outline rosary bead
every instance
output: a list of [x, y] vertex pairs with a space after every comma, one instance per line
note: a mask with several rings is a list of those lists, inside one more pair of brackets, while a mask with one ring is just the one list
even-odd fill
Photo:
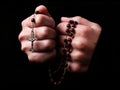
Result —
[[33, 18], [32, 17], [31, 22], [35, 23], [35, 19]]
[[74, 22], [75, 21], [71, 20], [70, 19], [69, 24], [74, 24]]

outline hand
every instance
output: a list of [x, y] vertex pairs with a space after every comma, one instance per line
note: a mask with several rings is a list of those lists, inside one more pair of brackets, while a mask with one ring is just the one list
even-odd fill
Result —
[[95, 48], [99, 37], [101, 32], [101, 26], [96, 23], [89, 21], [88, 20], [83, 18], [79, 16], [74, 16], [76, 17], [69, 17], [71, 18], [63, 17], [61, 19], [61, 24], [60, 22], [57, 26], [57, 28], [59, 35], [59, 43], [61, 47], [60, 50], [61, 55], [63, 55], [63, 52], [62, 52], [64, 44], [64, 40], [66, 37], [66, 32], [68, 21], [71, 20], [77, 21], [78, 23], [75, 29], [75, 34], [73, 39], [72, 37], [72, 43], [71, 41], [72, 49], [73, 49], [71, 53], [70, 52], [71, 59], [72, 60], [68, 62], [69, 67], [69, 71], [74, 72], [84, 72], [88, 70], [88, 67], [93, 54]]
[[[55, 57], [56, 56], [55, 43], [56, 45], [54, 38], [55, 40], [56, 34], [56, 33], [54, 29], [55, 25], [55, 21], [53, 19], [50, 15], [46, 7], [42, 5], [38, 6], [35, 10], [36, 14], [32, 15], [26, 19], [22, 21], [22, 30], [19, 35], [19, 38], [18, 36], [20, 43], [21, 41], [21, 50], [25, 52], [27, 54], [29, 61], [34, 62], [43, 62], [51, 59]], [[34, 34], [35, 38], [36, 38], [38, 39], [33, 42], [33, 44], [34, 52], [31, 51], [31, 41], [29, 41], [29, 39], [31, 35], [31, 31], [33, 28], [32, 22], [31, 21], [33, 18], [34, 16]]]

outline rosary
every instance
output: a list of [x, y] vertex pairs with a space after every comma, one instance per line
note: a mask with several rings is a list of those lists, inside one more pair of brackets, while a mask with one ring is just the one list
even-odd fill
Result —
[[[70, 20], [67, 25], [66, 28], [67, 26], [67, 28], [65, 32], [66, 32], [66, 36], [64, 40], [63, 50], [62, 51], [63, 55], [61, 55], [60, 60], [59, 62], [55, 63], [50, 66], [48, 72], [49, 70], [49, 75], [51, 83], [55, 84], [53, 85], [57, 85], [61, 84], [61, 83], [63, 80], [67, 71], [69, 68], [68, 60], [70, 63], [71, 59], [70, 53], [71, 53], [73, 49], [71, 44], [73, 37], [74, 39], [76, 24], [77, 26], [78, 22], [71, 20]], [[53, 66], [56, 65], [55, 67]]]
[[[76, 24], [77, 26], [78, 22], [73, 20], [70, 20], [66, 26], [67, 28], [65, 32], [66, 32], [65, 36], [64, 43], [62, 51], [63, 55], [62, 55], [58, 58], [61, 59], [56, 62], [49, 63], [51, 64], [49, 68], [48, 67], [48, 71], [51, 83], [57, 86], [57, 85], [61, 84], [61, 83], [63, 80], [67, 71], [68, 69], [69, 71], [69, 66], [68, 61], [71, 62], [71, 55], [70, 55], [73, 49], [71, 44], [73, 37], [74, 39]], [[31, 20], [32, 24], [31, 37], [30, 36], [29, 41], [31, 41], [31, 51], [34, 52], [34, 47], [33, 49], [34, 41], [35, 41], [37, 40], [34, 35], [34, 29], [35, 25], [34, 27], [35, 21], [35, 14], [39, 14], [39, 12], [35, 12], [35, 13], [32, 19]]]
[[33, 46], [34, 48], [33, 44], [34, 46], [34, 41], [38, 40], [37, 39], [36, 37], [35, 39], [34, 30], [35, 25], [34, 27], [35, 23], [35, 16], [36, 12], [31, 20], [32, 24], [31, 37], [30, 36], [29, 41], [31, 41], [31, 50], [33, 54], [34, 50]]

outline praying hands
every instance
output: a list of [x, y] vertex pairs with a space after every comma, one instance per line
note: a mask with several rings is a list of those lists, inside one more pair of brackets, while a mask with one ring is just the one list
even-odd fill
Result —
[[[59, 53], [63, 62], [64, 60], [66, 65], [67, 63], [67, 70], [69, 70], [71, 72], [83, 72], [87, 71], [89, 65], [98, 40], [101, 32], [101, 28], [99, 24], [92, 22], [84, 18], [79, 16], [69, 17], [61, 17], [61, 21], [57, 26], [55, 22], [55, 21], [50, 14], [48, 10], [44, 5], [39, 5], [35, 10], [35, 14], [34, 14], [22, 21], [22, 30], [20, 33], [18, 37], [20, 42], [21, 42], [21, 50], [25, 52], [27, 54], [29, 62], [35, 62], [42, 63], [46, 61], [49, 61], [55, 58], [57, 54], [58, 51]], [[56, 37], [58, 37], [57, 39], [57, 43], [56, 41]], [[60, 49], [57, 50], [56, 47]]]

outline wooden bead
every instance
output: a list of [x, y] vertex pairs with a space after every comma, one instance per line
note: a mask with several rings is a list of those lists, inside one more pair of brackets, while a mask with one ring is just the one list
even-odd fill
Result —
[[35, 19], [33, 18], [32, 17], [31, 22], [35, 23]]

